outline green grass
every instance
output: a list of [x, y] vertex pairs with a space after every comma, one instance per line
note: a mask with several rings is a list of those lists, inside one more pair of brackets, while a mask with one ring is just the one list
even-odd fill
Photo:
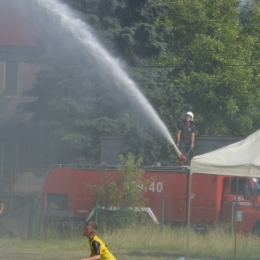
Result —
[[[187, 236], [187, 230], [184, 228], [174, 228], [166, 225], [162, 233], [159, 226], [147, 226], [141, 227], [136, 226], [134, 227], [115, 230], [100, 230], [99, 235], [106, 243], [118, 260], [122, 259], [127, 260], [157, 260], [178, 259], [182, 256], [186, 256]], [[3, 260], [11, 259], [16, 260], [36, 260], [40, 259], [51, 260], [79, 260], [89, 255], [89, 248], [87, 239], [79, 234], [69, 238], [65, 235], [61, 236], [54, 232], [48, 238], [42, 239], [38, 238], [33, 241], [22, 239], [0, 238], [0, 259]], [[189, 259], [233, 259], [234, 253], [234, 237], [231, 237], [224, 229], [218, 228], [212, 228], [205, 234], [200, 234], [191, 230], [190, 235], [190, 255]], [[237, 259], [260, 259], [260, 237], [236, 235], [236, 253]]]

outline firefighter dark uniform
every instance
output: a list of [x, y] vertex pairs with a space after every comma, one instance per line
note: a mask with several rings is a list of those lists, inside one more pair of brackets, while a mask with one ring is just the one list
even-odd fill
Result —
[[195, 125], [193, 121], [190, 121], [190, 124], [187, 123], [186, 120], [182, 120], [184, 121], [179, 122], [178, 126], [178, 130], [181, 131], [179, 146], [179, 149], [185, 156], [188, 152], [191, 160], [194, 156], [194, 150], [190, 148], [191, 144], [191, 136], [193, 132], [195, 135], [196, 130]]

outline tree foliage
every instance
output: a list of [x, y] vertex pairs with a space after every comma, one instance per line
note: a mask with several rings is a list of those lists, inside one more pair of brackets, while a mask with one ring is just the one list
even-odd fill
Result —
[[[192, 109], [184, 100], [182, 94], [182, 90], [177, 89], [174, 84], [168, 81], [168, 76], [172, 68], [159, 68], [155, 66], [157, 59], [164, 55], [167, 47], [164, 38], [165, 33], [168, 28], [162, 24], [156, 24], [157, 18], [171, 7], [172, 3], [165, 3], [155, 0], [131, 1], [122, 0], [118, 1], [88, 1], [66, 0], [74, 7], [75, 7], [83, 13], [86, 20], [98, 31], [101, 36], [103, 41], [116, 58], [118, 57], [128, 64], [126, 69], [129, 74], [135, 81], [157, 112], [174, 137], [177, 126], [177, 123], [183, 115], [184, 111]], [[135, 111], [131, 110], [128, 115], [134, 116], [132, 126], [129, 131], [125, 133], [126, 137], [125, 156], [129, 151], [138, 156], [143, 156], [145, 164], [149, 164], [159, 161], [165, 164], [172, 164], [174, 160], [175, 156], [172, 149], [146, 118], [140, 110]]]
[[[85, 60], [86, 54], [82, 48], [72, 36], [65, 32], [46, 14], [42, 14], [44, 25], [40, 24], [41, 35], [40, 42], [45, 47], [44, 54], [40, 60], [44, 67], [37, 75], [37, 81], [33, 89], [24, 94], [37, 97], [37, 101], [20, 106], [24, 111], [35, 113], [32, 122], [42, 129], [39, 133], [44, 134], [47, 141], [45, 150], [48, 154], [44, 153], [41, 157], [49, 156], [51, 163], [85, 162], [94, 163], [99, 162], [99, 136], [123, 134], [126, 142], [124, 153], [133, 152], [137, 157], [142, 155], [146, 164], [150, 164], [159, 161], [171, 164], [175, 157], [170, 146], [153, 127], [142, 111], [137, 109], [136, 100], [129, 100], [127, 96], [114, 88], [115, 83], [108, 73], [98, 66], [97, 62], [89, 55]], [[168, 70], [151, 67], [164, 52], [166, 48], [163, 37], [165, 26], [155, 24], [157, 16], [167, 9], [168, 4], [157, 5], [157, 1], [102, 1], [95, 1], [63, 0], [81, 13], [80, 18], [85, 20], [95, 28], [97, 37], [115, 57], [124, 61], [126, 71], [135, 81], [141, 90], [148, 98], [170, 130], [174, 133], [176, 128], [176, 122], [182, 113], [185, 106], [181, 91], [177, 91], [174, 86], [167, 81]], [[45, 20], [50, 20], [53, 24], [45, 25]]]
[[112, 176], [108, 171], [104, 171], [100, 172], [100, 181], [86, 186], [89, 191], [90, 191], [90, 195], [94, 197], [98, 200], [100, 206], [108, 210], [112, 208], [118, 208], [112, 218], [113, 223], [122, 224], [133, 224], [139, 214], [137, 210], [134, 210], [134, 208], [140, 209], [145, 206], [146, 198], [144, 198], [145, 188], [143, 187], [149, 187], [149, 186], [153, 180], [151, 179], [145, 179], [143, 175], [145, 171], [140, 167], [144, 159], [140, 158], [139, 157], [136, 161], [134, 156], [130, 152], [126, 157], [119, 155], [120, 164], [117, 168], [117, 176]]
[[260, 2], [259, 0], [243, 0], [242, 2], [241, 0], [238, 10], [239, 10], [240, 20], [242, 24], [247, 24], [251, 22], [248, 20], [254, 13], [257, 8], [257, 6]]
[[[93, 27], [97, 38], [114, 57], [120, 60], [125, 70], [144, 94], [174, 136], [178, 122], [189, 109], [195, 113], [195, 123], [199, 134], [224, 135], [247, 135], [259, 128], [258, 118], [260, 111], [259, 67], [257, 63], [259, 59], [259, 0], [247, 0], [242, 6], [238, 0], [160, 0], [62, 0], [69, 5], [79, 14], [81, 18]], [[43, 158], [42, 162], [55, 163], [84, 162], [99, 163], [99, 136], [123, 134], [125, 138], [124, 156], [131, 151], [135, 156], [144, 158], [144, 164], [152, 164], [158, 161], [165, 165], [171, 164], [176, 160], [172, 148], [161, 136], [138, 107], [134, 98], [129, 99], [128, 95], [115, 89], [116, 82], [109, 75], [75, 39], [56, 24], [53, 18], [42, 12], [39, 41], [44, 48], [43, 56], [35, 62], [41, 63], [43, 68], [37, 75], [37, 80], [34, 88], [24, 94], [38, 98], [35, 102], [20, 105], [23, 111], [35, 113], [31, 123], [37, 131], [32, 140], [42, 140], [35, 153]]]
[[196, 1], [186, 0], [177, 0], [174, 5], [167, 13], [159, 19], [159, 23], [167, 24], [172, 28], [169, 34], [165, 38], [168, 44], [168, 53], [160, 64], [174, 67], [171, 77], [172, 82], [185, 92], [185, 99], [193, 106], [196, 117], [196, 124], [201, 134], [227, 135], [246, 135], [257, 129], [258, 114], [256, 104], [259, 100], [259, 84], [258, 80], [259, 68], [251, 65], [254, 61], [255, 44], [259, 41], [257, 36], [246, 33], [240, 21], [238, 7], [240, 1], [234, 0], [228, 1], [210, 0], [200, 0]]

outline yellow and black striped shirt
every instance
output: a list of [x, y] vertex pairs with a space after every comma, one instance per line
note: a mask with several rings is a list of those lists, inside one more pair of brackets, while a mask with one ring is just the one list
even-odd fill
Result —
[[91, 251], [91, 256], [98, 255], [102, 256], [101, 257], [101, 260], [116, 260], [116, 259], [113, 255], [109, 250], [106, 245], [99, 237], [95, 235], [90, 241], [89, 239], [89, 243]]

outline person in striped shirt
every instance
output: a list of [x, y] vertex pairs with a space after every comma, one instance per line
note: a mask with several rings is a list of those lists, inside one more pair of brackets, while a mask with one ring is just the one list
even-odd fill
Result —
[[91, 252], [90, 257], [86, 258], [82, 258], [81, 260], [116, 260], [116, 258], [114, 256], [110, 251], [104, 242], [96, 235], [98, 228], [98, 227], [96, 223], [91, 221], [87, 221], [84, 226], [83, 231], [83, 235], [87, 237], [89, 240], [89, 244]]

